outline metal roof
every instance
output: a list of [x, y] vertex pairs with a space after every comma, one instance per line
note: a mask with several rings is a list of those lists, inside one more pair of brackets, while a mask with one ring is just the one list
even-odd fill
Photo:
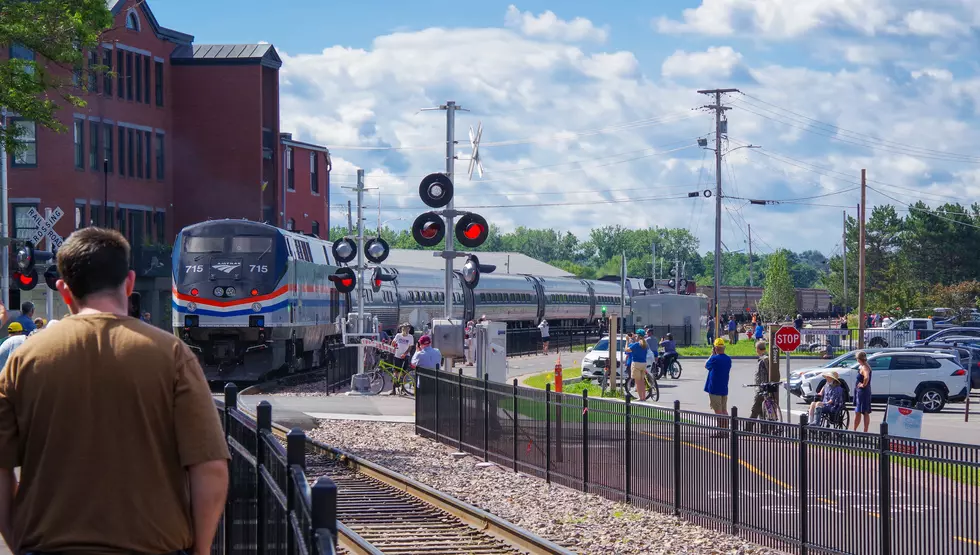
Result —
[[[528, 274], [547, 277], [574, 277], [571, 273], [520, 253], [508, 252], [474, 252], [482, 264], [495, 265], [494, 275], [513, 274]], [[437, 270], [445, 269], [444, 259], [432, 255], [436, 251], [405, 249], [391, 249], [389, 256], [383, 264], [398, 267], [410, 267]], [[467, 259], [457, 257], [454, 262], [454, 268], [460, 270]]]
[[277, 69], [282, 66], [282, 62], [272, 44], [195, 44], [177, 47], [171, 55], [172, 62], [178, 64], [259, 64]]

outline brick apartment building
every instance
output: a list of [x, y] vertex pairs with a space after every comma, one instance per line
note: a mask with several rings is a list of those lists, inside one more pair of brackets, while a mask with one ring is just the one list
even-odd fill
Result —
[[[70, 80], [87, 104], [82, 109], [64, 105], [57, 116], [69, 131], [60, 134], [13, 115], [6, 123], [20, 128], [25, 151], [7, 159], [10, 235], [29, 238], [35, 228], [27, 210], [59, 207], [66, 213], [54, 228], [63, 238], [82, 226], [95, 225], [114, 227], [125, 234], [133, 246], [133, 262], [144, 311], [150, 311], [157, 326], [168, 327], [171, 283], [170, 251], [177, 231], [187, 225], [208, 219], [246, 218], [308, 233], [325, 233], [329, 228], [329, 153], [326, 148], [298, 141], [279, 127], [279, 71], [282, 61], [270, 44], [196, 45], [192, 36], [160, 26], [145, 0], [108, 0], [116, 23], [103, 37], [100, 49], [85, 53], [86, 64], [68, 72], [49, 66], [49, 70]], [[30, 292], [11, 289], [11, 306], [30, 298], [43, 308], [44, 282]], [[0, 55], [35, 60], [34, 53], [16, 44]], [[89, 71], [89, 66], [107, 66], [109, 71]], [[54, 311], [58, 317], [66, 312], [62, 304]]]

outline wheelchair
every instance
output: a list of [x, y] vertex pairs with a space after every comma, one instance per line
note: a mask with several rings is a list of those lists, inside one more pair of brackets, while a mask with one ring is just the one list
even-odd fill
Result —
[[823, 414], [820, 422], [819, 427], [830, 429], [847, 430], [850, 422], [850, 416], [846, 405], [834, 412]]

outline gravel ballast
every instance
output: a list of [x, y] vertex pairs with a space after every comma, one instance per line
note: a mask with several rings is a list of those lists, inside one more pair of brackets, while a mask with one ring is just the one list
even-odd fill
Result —
[[619, 555], [636, 554], [730, 554], [776, 555], [782, 552], [754, 544], [730, 535], [700, 527], [670, 515], [614, 502], [593, 494], [587, 494], [496, 466], [478, 467], [483, 459], [470, 456], [459, 458], [452, 456], [455, 449], [415, 435], [413, 424], [330, 420], [309, 433], [310, 438], [359, 456], [412, 478], [489, 512], [578, 553]]

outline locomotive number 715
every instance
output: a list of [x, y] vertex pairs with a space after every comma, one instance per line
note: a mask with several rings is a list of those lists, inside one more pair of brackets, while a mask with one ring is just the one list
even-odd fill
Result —
[[267, 273], [268, 269], [267, 265], [250, 265], [250, 272], [263, 273]]

